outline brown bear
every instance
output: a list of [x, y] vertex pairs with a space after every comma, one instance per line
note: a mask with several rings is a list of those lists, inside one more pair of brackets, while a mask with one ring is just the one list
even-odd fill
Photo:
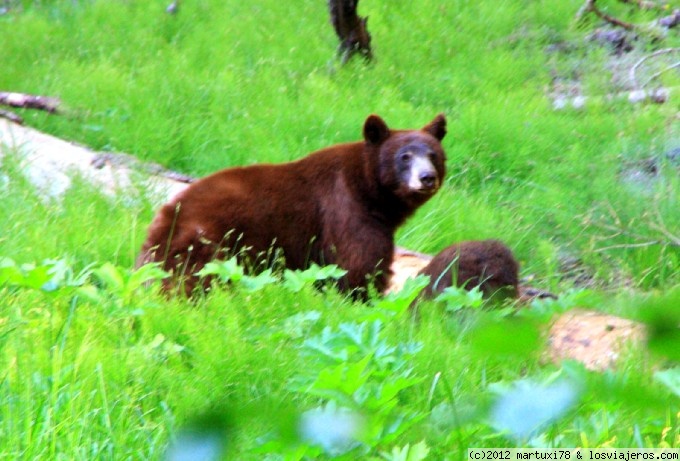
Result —
[[339, 289], [365, 297], [371, 277], [379, 293], [386, 287], [393, 255], [395, 230], [440, 188], [445, 174], [445, 155], [441, 142], [446, 133], [446, 118], [441, 114], [420, 130], [391, 130], [378, 115], [370, 115], [363, 125], [363, 142], [346, 143], [325, 148], [299, 160], [282, 164], [264, 164], [226, 169], [195, 182], [162, 207], [153, 220], [137, 264], [160, 261], [164, 269], [174, 274], [164, 285], [165, 290], [182, 285], [185, 293], [190, 295], [197, 282], [196, 273], [209, 261], [237, 254], [248, 267], [255, 268], [276, 253], [283, 256], [287, 269], [303, 269], [313, 262], [319, 264], [336, 264], [349, 272], [339, 282]]
[[518, 288], [519, 280], [519, 265], [509, 248], [499, 240], [482, 240], [461, 242], [447, 247], [434, 257], [419, 273], [430, 276], [430, 282], [420, 295], [424, 298], [431, 298], [453, 284], [470, 290], [478, 285], [485, 297], [494, 299], [517, 298], [519, 294]]

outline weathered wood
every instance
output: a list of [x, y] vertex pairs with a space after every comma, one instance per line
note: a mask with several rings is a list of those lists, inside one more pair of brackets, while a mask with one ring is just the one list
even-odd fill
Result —
[[97, 169], [101, 169], [107, 166], [114, 168], [126, 168], [144, 173], [150, 176], [164, 177], [177, 182], [187, 184], [194, 182], [196, 178], [177, 172], [170, 170], [159, 164], [150, 162], [143, 162], [133, 155], [121, 153], [105, 152], [95, 152], [92, 160], [91, 165]]
[[11, 92], [0, 92], [0, 104], [18, 108], [26, 108], [43, 110], [52, 113], [56, 113], [61, 101], [58, 98]]
[[23, 125], [24, 122], [23, 118], [13, 112], [2, 109], [0, 109], [0, 117], [3, 118], [7, 119], [11, 121], [20, 125]]

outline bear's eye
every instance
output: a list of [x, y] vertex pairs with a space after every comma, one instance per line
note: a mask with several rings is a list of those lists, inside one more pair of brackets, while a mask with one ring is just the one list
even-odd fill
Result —
[[435, 161], [437, 156], [435, 152], [433, 151], [429, 151], [427, 155], [431, 162], [433, 162]]
[[412, 156], [410, 152], [403, 152], [405, 153], [401, 153], [399, 157], [400, 162], [405, 163], [410, 163]]

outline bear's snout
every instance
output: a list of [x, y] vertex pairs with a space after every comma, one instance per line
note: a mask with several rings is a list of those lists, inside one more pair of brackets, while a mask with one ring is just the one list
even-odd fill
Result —
[[436, 188], [437, 184], [437, 178], [434, 172], [425, 172], [420, 175], [420, 181], [424, 188], [428, 189], [432, 189]]
[[407, 183], [409, 189], [413, 192], [430, 194], [437, 190], [439, 184], [437, 172], [434, 166], [427, 155], [415, 155], [411, 162], [408, 180]]

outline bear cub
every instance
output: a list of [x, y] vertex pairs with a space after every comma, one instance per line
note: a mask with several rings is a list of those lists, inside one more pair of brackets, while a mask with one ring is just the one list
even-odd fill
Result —
[[[379, 292], [383, 291], [389, 278], [394, 248], [394, 233], [401, 224], [438, 191], [445, 176], [445, 155], [441, 142], [446, 133], [446, 118], [441, 114], [420, 130], [393, 130], [378, 115], [369, 115], [363, 126], [363, 141], [340, 144], [323, 149], [296, 161], [280, 164], [261, 164], [222, 170], [192, 184], [162, 207], [152, 221], [137, 263], [159, 262], [173, 275], [163, 283], [165, 290], [178, 289], [190, 296], [198, 281], [196, 274], [210, 261], [236, 255], [251, 269], [272, 263], [271, 254], [283, 255], [286, 268], [303, 269], [312, 264], [336, 264], [349, 272], [339, 282], [339, 289], [364, 298], [371, 280]], [[203, 283], [204, 289], [210, 285], [207, 278]]]
[[510, 249], [503, 243], [497, 240], [482, 240], [461, 242], [447, 247], [434, 257], [419, 273], [430, 276], [430, 282], [420, 295], [424, 298], [432, 298], [454, 284], [467, 289], [471, 289], [478, 285], [486, 298], [502, 299], [509, 298], [517, 298], [519, 293], [519, 265]]

